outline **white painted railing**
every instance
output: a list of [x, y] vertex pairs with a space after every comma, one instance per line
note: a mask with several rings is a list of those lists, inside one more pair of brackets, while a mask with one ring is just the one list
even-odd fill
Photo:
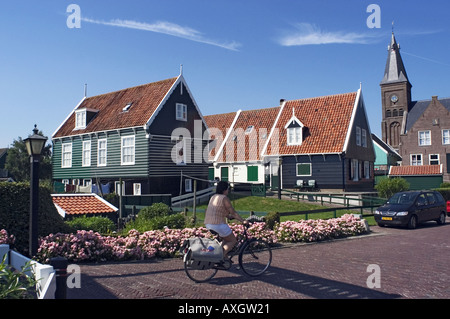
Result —
[[215, 193], [215, 187], [211, 187], [200, 191], [198, 191], [175, 197], [172, 197], [171, 202], [173, 207], [182, 207], [190, 205], [192, 205], [194, 200], [194, 194], [196, 199], [197, 203], [211, 196]]
[[22, 270], [24, 266], [28, 263], [30, 263], [30, 269], [24, 273], [28, 276], [34, 276], [37, 281], [36, 287], [36, 291], [38, 299], [54, 299], [55, 297], [56, 286], [55, 271], [53, 267], [49, 265], [45, 265], [41, 264], [22, 255], [10, 249], [9, 245], [2, 244], [0, 247], [0, 260], [3, 260], [4, 255], [7, 254], [6, 263], [15, 269]]

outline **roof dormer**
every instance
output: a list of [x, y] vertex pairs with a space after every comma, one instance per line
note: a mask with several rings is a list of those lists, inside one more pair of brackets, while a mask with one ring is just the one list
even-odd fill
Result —
[[74, 130], [76, 130], [85, 129], [90, 122], [95, 116], [98, 112], [98, 110], [86, 108], [82, 108], [75, 111], [75, 126]]
[[294, 111], [294, 107], [292, 110], [292, 116], [286, 124], [284, 128], [286, 129], [287, 133], [287, 145], [291, 146], [294, 145], [301, 145], [303, 141], [303, 130], [304, 126], [302, 122], [295, 116]]

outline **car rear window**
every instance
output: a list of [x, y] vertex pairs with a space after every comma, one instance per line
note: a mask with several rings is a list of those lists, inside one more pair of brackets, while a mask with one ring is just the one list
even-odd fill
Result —
[[427, 193], [428, 204], [429, 203], [431, 205], [436, 203], [436, 199], [434, 194], [432, 193]]
[[436, 198], [437, 202], [441, 203], [445, 202], [445, 201], [441, 193], [437, 192], [434, 192], [434, 194]]

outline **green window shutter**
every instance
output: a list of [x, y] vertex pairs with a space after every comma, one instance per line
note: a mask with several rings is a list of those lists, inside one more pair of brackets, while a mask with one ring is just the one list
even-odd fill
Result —
[[307, 163], [305, 164], [297, 164], [297, 176], [311, 176], [311, 164]]
[[228, 167], [222, 167], [221, 170], [221, 180], [223, 181], [227, 181], [229, 180], [229, 176]]
[[247, 181], [258, 181], [258, 166], [248, 166], [247, 169]]

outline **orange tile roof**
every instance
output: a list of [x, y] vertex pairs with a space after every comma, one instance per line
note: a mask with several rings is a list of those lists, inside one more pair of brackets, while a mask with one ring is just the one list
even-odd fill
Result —
[[[108, 93], [87, 98], [76, 108], [78, 109], [89, 108], [87, 109], [99, 110], [97, 114], [90, 122], [85, 129], [79, 129], [75, 130], [75, 113], [74, 111], [55, 133], [53, 137], [61, 137], [79, 134], [102, 131], [131, 127], [142, 126], [146, 124], [178, 78], [173, 78]], [[133, 103], [128, 112], [123, 112], [123, 108], [129, 103]]]
[[54, 203], [58, 210], [62, 210], [66, 215], [75, 215], [98, 214], [104, 214], [113, 213], [118, 211], [118, 209], [101, 198], [95, 194], [58, 194], [56, 195], [52, 195], [53, 204]]
[[217, 151], [225, 138], [228, 131], [231, 127], [234, 120], [236, 116], [237, 112], [229, 112], [231, 113], [217, 114], [204, 116], [204, 119], [208, 127], [210, 134], [210, 139], [217, 139], [216, 147], [212, 149], [209, 154], [209, 160], [213, 160], [216, 154], [216, 149]]
[[[265, 155], [271, 155], [316, 154], [327, 153], [339, 153], [344, 151], [344, 147], [357, 95], [357, 91], [351, 93], [339, 94], [313, 98], [286, 101], [275, 128], [279, 135], [272, 136]], [[303, 141], [301, 145], [291, 146], [287, 144], [287, 134], [285, 126], [292, 117], [294, 112], [295, 117], [304, 125]], [[274, 144], [278, 141], [278, 145]]]
[[[261, 153], [276, 119], [277, 116], [280, 111], [280, 107], [241, 111], [233, 128], [234, 130], [226, 142], [222, 158], [218, 158], [222, 161], [228, 162], [232, 161], [236, 162], [251, 161], [257, 161], [261, 160]], [[246, 129], [253, 125], [253, 128], [246, 133]]]
[[408, 176], [431, 175], [442, 175], [442, 164], [440, 165], [431, 165], [409, 166], [392, 166], [390, 169], [389, 175], [392, 176]]

